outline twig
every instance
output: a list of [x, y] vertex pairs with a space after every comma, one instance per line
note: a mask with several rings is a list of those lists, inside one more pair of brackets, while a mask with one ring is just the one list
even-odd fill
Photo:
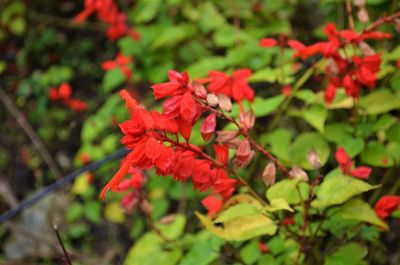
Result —
[[388, 16], [386, 16], [386, 15], [377, 20], [367, 27], [364, 31], [365, 32], [373, 31], [374, 30], [379, 27], [383, 24], [388, 23], [392, 23], [395, 19], [400, 17], [400, 12], [398, 12], [392, 15]]
[[92, 23], [86, 22], [78, 24], [74, 24], [71, 19], [66, 19], [39, 12], [36, 11], [31, 9], [28, 9], [28, 16], [29, 18], [38, 22], [41, 23], [54, 25], [60, 27], [77, 30], [88, 30], [92, 31], [103, 32], [103, 34], [106, 30], [106, 25], [98, 23]]
[[55, 233], [60, 246], [63, 252], [64, 256], [66, 260], [69, 265], [72, 265], [72, 263], [68, 253], [66, 250], [65, 246], [59, 233], [58, 228], [57, 221], [53, 221], [52, 224], [53, 224], [53, 228]]
[[110, 155], [106, 157], [101, 160], [94, 162], [84, 167], [83, 167], [78, 170], [48, 186], [40, 191], [36, 193], [28, 199], [23, 202], [16, 207], [0, 215], [0, 223], [5, 222], [13, 217], [23, 210], [33, 205], [48, 195], [57, 190], [61, 188], [75, 180], [78, 176], [87, 171], [93, 171], [110, 161], [120, 158], [127, 154], [128, 151], [124, 148], [121, 148]]
[[0, 99], [3, 103], [6, 108], [16, 120], [21, 127], [30, 139], [37, 150], [44, 160], [55, 179], [61, 179], [62, 175], [56, 163], [40, 138], [36, 133], [32, 127], [27, 120], [14, 104], [8, 95], [7, 95], [0, 86]]
[[349, 27], [352, 30], [354, 30], [354, 21], [352, 11], [352, 5], [350, 1], [351, 0], [346, 0], [346, 11], [348, 19]]

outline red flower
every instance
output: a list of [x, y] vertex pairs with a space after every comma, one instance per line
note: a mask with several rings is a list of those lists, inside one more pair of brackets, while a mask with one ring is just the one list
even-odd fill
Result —
[[202, 200], [202, 204], [208, 209], [208, 214], [210, 217], [214, 217], [217, 212], [221, 209], [222, 205], [222, 200], [213, 195], [207, 197]]
[[222, 144], [214, 144], [214, 149], [218, 162], [224, 165], [227, 164], [229, 157], [229, 150], [227, 146]]
[[248, 101], [253, 101], [254, 97], [254, 92], [248, 84], [248, 79], [252, 74], [249, 69], [242, 69], [233, 72], [232, 76], [228, 76], [228, 75], [222, 72], [216, 71], [210, 71], [209, 75], [211, 79], [209, 86], [208, 84], [208, 89], [216, 94], [220, 93], [232, 98], [239, 102], [245, 99], [250, 100]]
[[372, 171], [371, 168], [365, 166], [361, 166], [352, 170], [350, 174], [354, 177], [362, 179], [367, 179]]
[[292, 86], [288, 85], [284, 85], [286, 86], [283, 86], [281, 90], [281, 94], [287, 97], [291, 96], [292, 92]]
[[372, 171], [371, 168], [365, 166], [361, 166], [354, 169], [350, 169], [352, 168], [352, 161], [351, 159], [347, 154], [343, 147], [339, 147], [337, 150], [335, 155], [336, 159], [340, 166], [341, 170], [343, 174], [347, 174], [357, 178], [363, 179], [367, 179]]
[[86, 20], [89, 16], [93, 14], [97, 14], [97, 18], [108, 25], [107, 31], [107, 35], [111, 40], [115, 40], [124, 36], [130, 36], [136, 40], [140, 37], [138, 33], [134, 29], [129, 29], [126, 23], [126, 17], [123, 13], [119, 11], [117, 7], [112, 0], [85, 0], [84, 10], [80, 13], [73, 19], [74, 23], [81, 23]]
[[273, 47], [277, 45], [278, 43], [275, 39], [271, 38], [265, 38], [261, 39], [261, 40], [259, 44], [262, 47]]
[[216, 115], [217, 114], [213, 113], [206, 118], [201, 126], [201, 129], [200, 129], [202, 137], [205, 140], [203, 141], [208, 141], [214, 133], [216, 128]]
[[69, 99], [72, 95], [72, 90], [71, 86], [67, 83], [63, 82], [59, 87], [58, 92], [60, 98], [65, 99]]
[[376, 204], [374, 208], [374, 209], [376, 213], [381, 219], [385, 219], [386, 218], [393, 212], [397, 209], [399, 208], [400, 202], [400, 196], [386, 195], [382, 196]]
[[157, 84], [156, 84], [150, 87], [153, 89], [153, 93], [156, 99], [160, 99], [169, 96], [173, 96], [180, 95], [184, 94], [189, 87], [189, 78], [187, 72], [183, 72], [182, 74], [173, 70], [170, 70], [168, 74], [169, 78], [170, 81], [165, 83]]
[[258, 244], [259, 249], [263, 254], [267, 254], [269, 251], [269, 250], [268, 246], [264, 243], [263, 242], [259, 242], [259, 246]]
[[50, 100], [55, 101], [59, 100], [60, 98], [58, 91], [58, 89], [56, 88], [50, 88], [48, 92], [48, 97], [49, 95]]
[[66, 101], [65, 102], [65, 103], [70, 109], [74, 111], [79, 112], [83, 111], [87, 109], [87, 105], [86, 102], [83, 101], [78, 99], [70, 99]]
[[126, 79], [130, 79], [131, 75], [132, 77], [132, 72], [129, 67], [128, 67], [132, 60], [131, 57], [124, 56], [124, 55], [120, 53], [116, 56], [115, 60], [111, 60], [103, 62], [102, 65], [102, 69], [108, 71], [106, 70], [111, 70], [117, 68], [119, 68], [126, 78]]

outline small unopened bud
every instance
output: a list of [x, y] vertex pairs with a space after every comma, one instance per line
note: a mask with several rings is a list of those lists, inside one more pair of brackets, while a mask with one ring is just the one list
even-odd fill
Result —
[[203, 84], [193, 81], [192, 83], [195, 94], [197, 96], [200, 98], [205, 99], [207, 96], [207, 92]]
[[363, 55], [366, 56], [370, 56], [375, 54], [375, 52], [373, 48], [366, 43], [362, 41], [362, 42], [359, 43], [359, 46]]
[[313, 149], [311, 149], [307, 155], [307, 160], [314, 169], [319, 169], [321, 166], [321, 161], [319, 156], [317, 152]]
[[162, 224], [167, 224], [171, 223], [176, 219], [177, 215], [175, 214], [170, 214], [168, 215], [163, 217], [158, 221]]
[[216, 107], [219, 103], [218, 97], [214, 94], [207, 94], [206, 98], [207, 104], [213, 107]]
[[251, 150], [250, 142], [246, 139], [241, 142], [237, 150], [236, 151], [236, 157], [240, 157], [240, 158], [244, 157], [248, 157]]
[[330, 70], [332, 74], [336, 75], [339, 74], [339, 68], [336, 62], [331, 58], [329, 58], [328, 64], [329, 70]]
[[399, 34], [400, 32], [400, 19], [395, 19], [394, 22], [395, 29]]
[[254, 151], [251, 150], [250, 142], [246, 139], [247, 140], [243, 140], [239, 145], [236, 151], [235, 158], [233, 162], [235, 165], [239, 167], [243, 167], [247, 166], [250, 162], [254, 155]]
[[271, 160], [266, 166], [262, 174], [262, 178], [265, 185], [268, 186], [272, 185], [275, 183], [276, 179], [276, 169], [275, 165]]
[[250, 111], [243, 113], [240, 114], [240, 120], [242, 124], [245, 128], [250, 129], [253, 127], [254, 127], [255, 121], [255, 117], [254, 113], [252, 109], [250, 109]]
[[226, 112], [230, 112], [232, 109], [232, 103], [230, 98], [223, 94], [218, 94], [219, 106], [222, 110]]
[[366, 5], [366, 0], [353, 0], [353, 4], [358, 7], [362, 7]]
[[369, 21], [369, 17], [367, 9], [365, 7], [361, 7], [358, 11], [357, 13], [357, 17], [360, 22], [365, 24], [366, 23]]
[[237, 131], [218, 131], [216, 132], [217, 136], [216, 141], [219, 142], [224, 143], [231, 140], [235, 138], [239, 135], [239, 132]]
[[308, 182], [309, 180], [309, 178], [307, 174], [304, 170], [297, 166], [293, 166], [289, 173], [292, 179], [293, 178], [298, 178], [302, 180], [303, 181]]
[[140, 208], [144, 214], [148, 215], [152, 215], [151, 214], [153, 210], [153, 207], [151, 203], [147, 200], [146, 199], [142, 200], [142, 201], [140, 205]]

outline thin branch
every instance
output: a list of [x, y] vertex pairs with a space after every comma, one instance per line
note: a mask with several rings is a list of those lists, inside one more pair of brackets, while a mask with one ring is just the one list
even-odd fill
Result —
[[0, 99], [3, 103], [6, 108], [16, 120], [21, 127], [30, 139], [48, 167], [55, 179], [62, 179], [62, 174], [53, 158], [49, 152], [40, 138], [36, 133], [32, 127], [22, 113], [18, 109], [14, 104], [10, 98], [3, 90], [0, 86]]
[[76, 30], [87, 30], [101, 32], [105, 33], [106, 29], [107, 29], [105, 24], [89, 22], [86, 22], [78, 24], [74, 24], [71, 19], [67, 19], [58, 17], [43, 13], [30, 9], [28, 9], [28, 17], [33, 20], [34, 20], [39, 23], [48, 24], [64, 28]]
[[392, 15], [388, 16], [385, 15], [377, 20], [367, 27], [364, 31], [365, 32], [373, 31], [374, 30], [381, 26], [383, 24], [388, 23], [392, 23], [396, 20], [394, 19], [400, 18], [400, 12], [398, 12]]
[[354, 30], [354, 20], [352, 12], [352, 5], [350, 0], [346, 0], [346, 11], [348, 19], [349, 27], [352, 30]]

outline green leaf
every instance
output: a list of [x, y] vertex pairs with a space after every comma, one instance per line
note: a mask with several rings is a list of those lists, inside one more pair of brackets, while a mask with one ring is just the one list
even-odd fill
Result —
[[343, 122], [339, 122], [341, 123], [331, 123], [326, 125], [324, 130], [323, 135], [328, 141], [333, 142], [339, 144], [345, 139], [351, 137], [352, 129], [352, 128], [351, 124]]
[[206, 57], [200, 60], [195, 63], [188, 66], [187, 71], [192, 78], [198, 78], [208, 76], [208, 72], [212, 70], [221, 70], [226, 67], [227, 63], [224, 57], [220, 56], [214, 56], [210, 57]]
[[111, 222], [116, 223], [123, 223], [125, 220], [125, 215], [123, 211], [119, 202], [115, 201], [107, 204], [104, 211], [105, 218]]
[[197, 212], [196, 211], [196, 215], [200, 220], [203, 225], [204, 225], [206, 229], [224, 239], [230, 241], [241, 241], [251, 239], [251, 238], [263, 235], [272, 235], [276, 233], [277, 227], [273, 221], [267, 217], [263, 215], [253, 215], [245, 216], [222, 223], [215, 225], [210, 218]]
[[387, 139], [394, 142], [400, 143], [400, 122], [398, 122], [394, 124], [394, 125], [390, 127], [386, 133]]
[[24, 33], [26, 29], [26, 22], [24, 18], [22, 17], [18, 17], [14, 19], [13, 19], [10, 25], [10, 31], [15, 34], [18, 35], [20, 35]]
[[367, 264], [363, 259], [367, 254], [368, 253], [367, 249], [359, 244], [355, 243], [350, 243], [340, 248], [333, 254], [327, 257], [323, 265], [362, 265]]
[[289, 149], [290, 158], [292, 163], [298, 165], [303, 168], [311, 170], [313, 168], [307, 160], [307, 155], [312, 148], [317, 152], [321, 160], [321, 165], [324, 166], [328, 159], [330, 151], [328, 143], [317, 133], [304, 133], [299, 136], [296, 139]]
[[296, 91], [294, 95], [296, 98], [301, 100], [308, 104], [312, 103], [316, 101], [318, 97], [317, 97], [316, 93], [315, 93], [311, 90], [306, 89], [303, 89]]
[[176, 45], [180, 42], [184, 40], [189, 39], [194, 36], [195, 36], [196, 32], [196, 28], [193, 24], [185, 23], [187, 24], [183, 24], [166, 27], [163, 31], [159, 33], [159, 36], [155, 40], [150, 47], [150, 49], [154, 50], [163, 47], [172, 47]]
[[325, 178], [316, 191], [316, 198], [311, 204], [312, 207], [322, 210], [330, 206], [344, 203], [352, 197], [362, 193], [376, 188], [381, 185], [375, 185], [373, 186], [361, 180], [351, 177], [339, 175]]
[[293, 212], [293, 209], [291, 208], [286, 200], [282, 198], [271, 199], [270, 205], [267, 205], [263, 208], [267, 211], [272, 212], [280, 210], [286, 210], [292, 212]]
[[186, 218], [185, 216], [181, 214], [177, 214], [172, 222], [165, 224], [156, 224], [156, 225], [162, 234], [167, 238], [171, 240], [175, 240], [179, 238], [183, 233], [186, 223]]
[[359, 138], [354, 138], [351, 136], [349, 136], [345, 138], [340, 142], [337, 144], [344, 148], [347, 154], [352, 158], [353, 158], [362, 152], [365, 146], [363, 139]]
[[375, 212], [368, 203], [365, 202], [360, 199], [352, 199], [342, 206], [339, 213], [342, 218], [347, 219], [352, 219], [361, 221], [369, 223], [383, 228], [386, 229], [388, 228], [386, 224], [377, 216]]
[[[266, 191], [266, 195], [267, 199], [271, 202], [278, 199], [283, 200], [289, 204], [297, 204], [307, 199], [309, 194], [309, 183], [301, 182], [299, 178], [293, 179], [286, 179], [278, 182], [273, 185]], [[300, 190], [300, 195], [299, 193]]]
[[98, 201], [89, 201], [91, 202], [87, 202], [84, 206], [84, 213], [86, 217], [86, 218], [95, 223], [98, 224], [102, 221], [101, 214], [101, 203]]
[[260, 208], [256, 208], [253, 204], [247, 203], [239, 203], [228, 208], [221, 213], [220, 213], [218, 217], [215, 221], [216, 223], [220, 223], [235, 219], [241, 217], [251, 215], [260, 214], [261, 212]]
[[210, 264], [219, 257], [220, 253], [220, 249], [224, 242], [223, 240], [218, 237], [214, 236], [207, 232], [210, 236], [207, 237], [206, 240], [198, 241], [199, 240], [196, 236], [196, 241], [190, 249], [188, 253], [183, 257], [179, 264], [180, 265], [206, 265]]
[[263, 135], [262, 134], [260, 141], [263, 144], [268, 144], [269, 146], [268, 150], [275, 155], [280, 159], [284, 161], [289, 161], [289, 149], [291, 138], [291, 133], [287, 130], [283, 128], [279, 128], [274, 131]]
[[137, 4], [137, 8], [138, 10], [134, 16], [134, 21], [136, 24], [149, 22], [151, 20], [155, 17], [159, 9], [162, 2], [161, 0], [154, 0], [150, 1], [139, 1]]
[[121, 71], [122, 70], [115, 68], [117, 69], [113, 69], [106, 72], [103, 79], [103, 83], [102, 85], [105, 92], [107, 93], [116, 88], [120, 85], [125, 81], [125, 77]]
[[400, 97], [398, 94], [394, 94], [387, 89], [377, 89], [377, 90], [369, 94], [364, 97], [360, 98], [359, 106], [365, 114], [370, 115], [374, 115], [388, 112], [392, 110], [400, 108]]
[[127, 256], [124, 262], [124, 265], [152, 265], [156, 264], [171, 265], [175, 265], [180, 259], [182, 255], [182, 250], [178, 248], [175, 248], [167, 250], [164, 247], [164, 241], [159, 236], [151, 232], [147, 233], [139, 239], [129, 251]]
[[313, 105], [309, 108], [302, 111], [302, 116], [304, 120], [319, 131], [322, 132], [324, 131], [324, 127], [327, 116], [327, 110], [323, 105], [317, 104], [319, 105]]
[[373, 166], [380, 167], [390, 167], [394, 164], [394, 160], [392, 156], [386, 147], [382, 144], [378, 142], [370, 142], [365, 149], [361, 154], [361, 159], [363, 163]]
[[[265, 99], [260, 97], [255, 97], [254, 101], [250, 104], [247, 101], [243, 104], [245, 109], [252, 108], [256, 117], [260, 117], [265, 116], [271, 113], [277, 109], [281, 104], [284, 100], [286, 98], [282, 95], [278, 95], [270, 98]], [[239, 112], [240, 113], [238, 104], [234, 104], [232, 111], [232, 115], [235, 116], [239, 116]]]
[[245, 264], [250, 264], [248, 265], [255, 263], [261, 256], [261, 252], [258, 246], [259, 245], [257, 240], [253, 240], [240, 249], [240, 255]]
[[250, 82], [268, 82], [272, 83], [275, 82], [276, 78], [276, 74], [272, 69], [267, 67], [268, 68], [265, 68], [255, 72], [249, 79]]

